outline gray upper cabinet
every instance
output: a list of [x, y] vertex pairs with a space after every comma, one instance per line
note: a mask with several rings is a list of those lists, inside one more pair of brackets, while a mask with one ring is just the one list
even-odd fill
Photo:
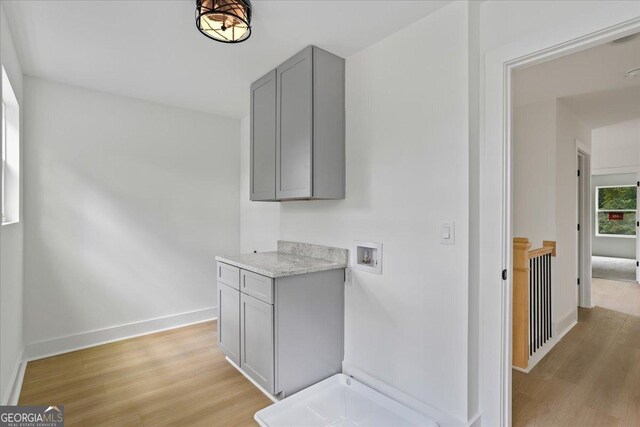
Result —
[[256, 201], [274, 200], [276, 195], [275, 186], [276, 144], [276, 71], [274, 70], [252, 84], [250, 101], [251, 107], [251, 140], [250, 199]]
[[344, 108], [345, 74], [344, 59], [313, 46], [309, 46], [257, 81], [251, 87], [251, 200], [274, 201], [304, 199], [341, 199], [345, 197], [345, 112]]
[[307, 48], [277, 68], [276, 153], [276, 195], [277, 199], [300, 198], [310, 198], [312, 194], [312, 104], [313, 99], [312, 80], [312, 48]]

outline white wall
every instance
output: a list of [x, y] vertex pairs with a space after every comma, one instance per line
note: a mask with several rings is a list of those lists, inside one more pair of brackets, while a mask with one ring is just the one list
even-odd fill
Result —
[[[346, 286], [345, 362], [406, 393], [463, 420], [467, 421], [468, 283], [469, 133], [467, 7], [466, 3], [455, 3], [442, 9], [382, 41], [348, 58], [346, 62], [346, 114], [347, 187], [345, 200], [288, 202], [280, 204], [280, 237], [289, 240], [352, 248], [356, 239], [382, 242], [384, 246], [383, 272], [380, 276], [354, 270], [352, 282]], [[440, 245], [440, 226], [443, 221], [456, 221], [456, 246]], [[267, 232], [271, 240], [274, 224]], [[260, 227], [252, 226], [257, 234]]]
[[556, 291], [553, 295], [555, 299], [553, 306], [554, 311], [556, 331], [562, 333], [577, 320], [577, 252], [577, 196], [578, 198], [576, 138], [587, 147], [591, 147], [591, 129], [559, 99], [557, 105], [556, 134], [556, 234], [557, 254], [554, 267], [557, 272], [556, 277]]
[[27, 344], [75, 334], [199, 310], [210, 312], [216, 306], [214, 255], [239, 252], [239, 121], [58, 84], [28, 77], [25, 81], [25, 312], [25, 336]]
[[[9, 398], [23, 349], [24, 340], [23, 335], [23, 223], [19, 222], [1, 227], [0, 232], [0, 403], [5, 404]], [[6, 71], [19, 104], [23, 107], [23, 79], [21, 67], [14, 46], [12, 37], [2, 6], [0, 4], [0, 44], [1, 62]], [[20, 118], [22, 123], [23, 114], [21, 110]]]
[[552, 1], [536, 0], [484, 0], [481, 6], [481, 51], [485, 52], [503, 47], [518, 41], [527, 40], [554, 32], [573, 21], [616, 8], [628, 8], [630, 2], [626, 0], [556, 0]]
[[481, 74], [479, 29], [480, 21], [480, 2], [468, 2], [468, 34], [469, 104], [469, 150], [468, 154], [469, 162], [469, 251], [468, 286], [469, 290], [468, 303], [468, 391], [468, 420], [480, 415], [480, 307], [479, 292], [480, 250], [479, 246], [480, 238], [480, 219], [478, 214], [480, 202], [480, 183], [477, 177], [479, 172], [480, 134], [480, 87], [479, 83]]
[[629, 121], [595, 129], [592, 132], [593, 145], [592, 150], [592, 170], [594, 174], [625, 172], [640, 171], [640, 119]]
[[528, 237], [534, 247], [541, 247], [543, 240], [555, 240], [556, 226], [556, 118], [556, 101], [553, 99], [514, 108], [513, 181], [513, 232], [515, 237]]
[[591, 141], [591, 130], [561, 100], [551, 99], [514, 108], [513, 185], [513, 224], [514, 236], [530, 238], [533, 248], [542, 247], [542, 240], [555, 240], [557, 245], [557, 255], [553, 264], [553, 313], [556, 332], [563, 332], [577, 317], [576, 285], [577, 271], [577, 250], [576, 231], [577, 217], [576, 138], [589, 148]]
[[240, 248], [242, 253], [273, 251], [277, 250], [276, 244], [280, 234], [280, 204], [271, 202], [250, 202], [250, 116], [241, 119], [240, 142]]
[[[593, 221], [592, 226], [592, 251], [593, 255], [599, 256], [623, 258], [636, 259], [636, 240], [632, 238], [617, 237], [609, 236], [596, 236], [597, 225], [595, 212], [592, 217]], [[595, 188], [598, 186], [621, 185], [635, 185], [638, 178], [636, 174], [609, 174], [607, 175], [594, 175], [591, 179], [592, 189], [591, 187], [593, 201], [595, 201]], [[593, 208], [595, 211], [595, 203]]]

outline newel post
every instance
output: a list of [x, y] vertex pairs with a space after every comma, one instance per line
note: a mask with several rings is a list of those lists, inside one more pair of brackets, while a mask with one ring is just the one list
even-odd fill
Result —
[[529, 356], [529, 339], [528, 335], [529, 323], [529, 251], [531, 244], [527, 238], [517, 237], [513, 241], [513, 349], [513, 357], [512, 362], [514, 366], [524, 369], [527, 368]]

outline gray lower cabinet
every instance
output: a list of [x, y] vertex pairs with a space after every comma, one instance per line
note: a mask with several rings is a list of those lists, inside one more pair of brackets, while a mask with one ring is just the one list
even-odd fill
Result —
[[[340, 372], [343, 358], [344, 302], [344, 270], [340, 269], [283, 277], [274, 279], [242, 269], [238, 269], [239, 288], [235, 289], [223, 283], [218, 282], [218, 347], [246, 374], [271, 394], [285, 396], [289, 395]], [[218, 262], [218, 271], [227, 272], [226, 280], [235, 284], [234, 267]]]
[[241, 292], [240, 332], [241, 352], [240, 367], [266, 390], [271, 393], [275, 393], [274, 386], [274, 317], [273, 306]]
[[257, 299], [265, 302], [269, 304], [273, 304], [274, 284], [274, 279], [251, 272], [245, 270], [241, 270], [240, 275], [240, 291]]
[[239, 289], [240, 284], [240, 268], [221, 263], [218, 263], [217, 274], [217, 281], [233, 288]]
[[305, 199], [343, 199], [345, 195], [345, 68], [344, 59], [314, 46], [309, 46], [251, 85], [251, 196], [251, 200], [270, 201]]
[[220, 349], [236, 364], [240, 364], [240, 341], [241, 337], [240, 310], [241, 307], [240, 292], [237, 290], [218, 281], [218, 307], [219, 313], [217, 325], [218, 339]]

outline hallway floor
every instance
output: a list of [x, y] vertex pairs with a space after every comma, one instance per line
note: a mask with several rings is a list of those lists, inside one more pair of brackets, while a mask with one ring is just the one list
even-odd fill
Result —
[[640, 284], [633, 282], [627, 282], [594, 278], [592, 280], [592, 305], [631, 315], [640, 317]]
[[599, 307], [591, 309], [579, 309], [579, 322], [528, 375], [513, 369], [513, 426], [640, 426], [640, 336], [640, 317], [630, 315]]

